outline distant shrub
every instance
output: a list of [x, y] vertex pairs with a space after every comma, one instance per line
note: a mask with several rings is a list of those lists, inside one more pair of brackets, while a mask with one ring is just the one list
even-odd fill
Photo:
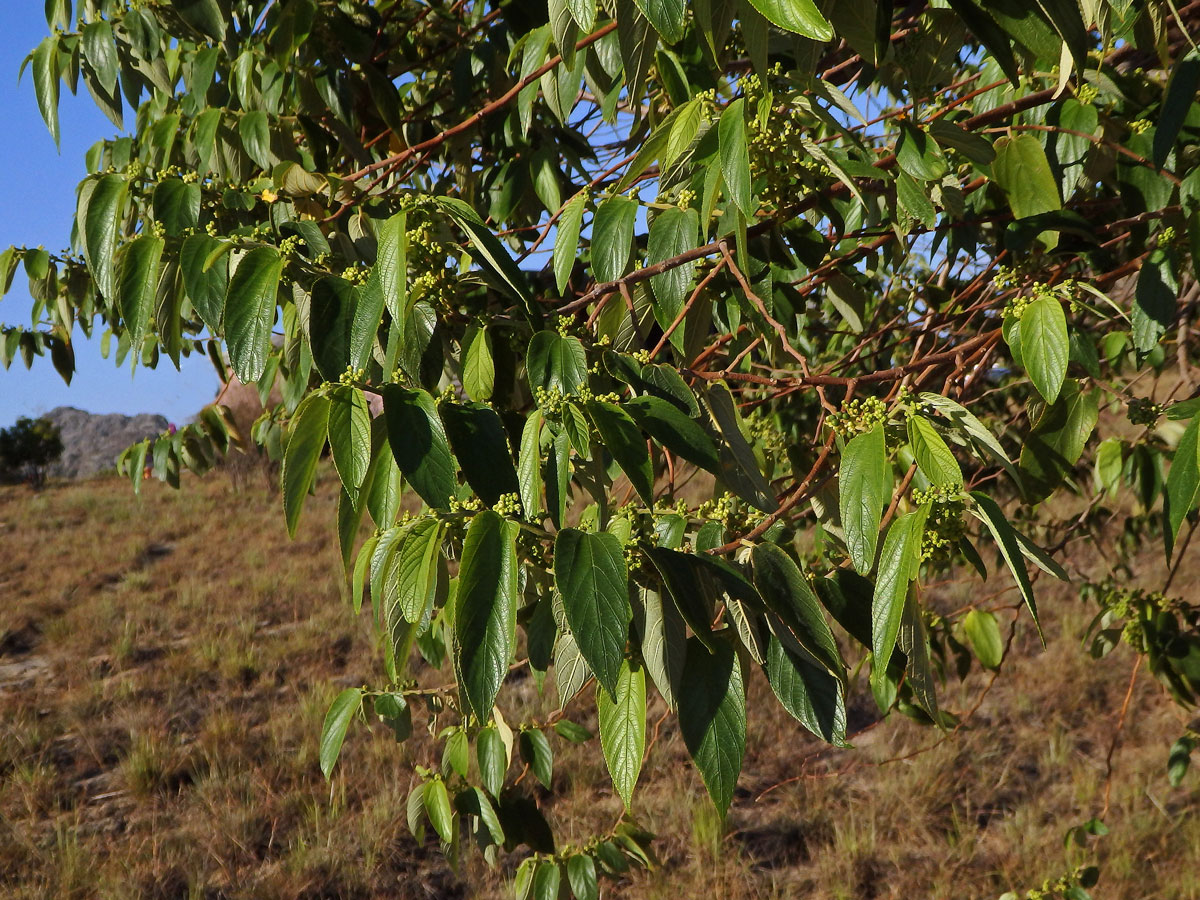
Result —
[[64, 449], [59, 428], [46, 418], [33, 419], [21, 416], [12, 427], [0, 430], [0, 475], [9, 479], [26, 480], [36, 490], [44, 486], [49, 466], [59, 459]]

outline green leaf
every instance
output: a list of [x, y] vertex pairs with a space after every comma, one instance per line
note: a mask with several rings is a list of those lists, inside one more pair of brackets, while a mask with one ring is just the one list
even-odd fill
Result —
[[107, 94], [114, 94], [118, 83], [119, 64], [110, 23], [102, 19], [85, 25], [82, 29], [82, 44], [84, 56], [88, 63], [96, 74], [99, 82]]
[[1003, 447], [995, 436], [977, 417], [964, 407], [951, 399], [929, 392], [923, 392], [917, 396], [922, 404], [929, 406], [938, 411], [1008, 471], [1015, 481], [1020, 482], [1017, 470]]
[[593, 676], [579, 649], [573, 634], [564, 629], [556, 640], [553, 653], [555, 672], [555, 684], [559, 699], [560, 709], [565, 709], [566, 704], [577, 694], [585, 682]]
[[1194, 48], [1189, 54], [1175, 61], [1160, 112], [1157, 118], [1153, 144], [1153, 161], [1156, 167], [1161, 168], [1167, 160], [1186, 118], [1192, 112], [1196, 99], [1197, 89], [1200, 85], [1200, 54]]
[[639, 9], [666, 43], [671, 44], [678, 42], [683, 35], [685, 22], [685, 0], [635, 0]]
[[334, 464], [347, 494], [354, 504], [358, 504], [359, 489], [364, 482], [371, 460], [371, 417], [366, 399], [362, 391], [349, 385], [338, 385], [330, 394], [330, 405], [328, 417], [328, 437]]
[[646, 443], [636, 423], [620, 406], [603, 401], [589, 401], [587, 405], [587, 410], [605, 446], [629, 479], [639, 496], [649, 505], [653, 506], [653, 471]]
[[225, 299], [228, 281], [228, 257], [222, 257], [205, 271], [204, 263], [222, 243], [217, 238], [204, 234], [195, 234], [185, 239], [180, 250], [179, 262], [186, 293], [196, 311], [212, 335], [219, 335], [222, 330]]
[[539, 860], [533, 877], [532, 888], [532, 900], [557, 900], [560, 891], [561, 881], [561, 874], [558, 863], [553, 860]]
[[1028, 500], [1037, 501], [1044, 499], [1071, 473], [1096, 425], [1098, 418], [1098, 391], [1082, 391], [1074, 381], [1066, 381], [1063, 386], [1055, 403], [1045, 407], [1026, 440], [1020, 458], [1020, 466]]
[[634, 609], [635, 622], [640, 639], [640, 653], [652, 680], [670, 709], [676, 710], [686, 652], [686, 630], [685, 623], [675, 604], [655, 590], [639, 588], [640, 603]]
[[901, 122], [901, 134], [896, 151], [897, 162], [901, 169], [920, 182], [939, 181], [948, 171], [947, 163], [936, 142], [930, 134], [906, 122]]
[[60, 140], [58, 113], [60, 72], [59, 67], [59, 39], [57, 35], [44, 37], [32, 54], [33, 75], [35, 92], [40, 112], [58, 148]]
[[840, 679], [844, 676], [845, 668], [835, 640], [828, 626], [820, 603], [807, 580], [791, 557], [780, 547], [767, 541], [755, 545], [751, 553], [754, 585], [766, 606], [782, 620], [802, 647], [810, 654], [818, 664]]
[[125, 177], [113, 174], [103, 176], [93, 181], [85, 181], [80, 190], [77, 218], [82, 224], [83, 252], [89, 268], [103, 297], [111, 301], [117, 300], [114, 275], [115, 269], [113, 259], [120, 230], [128, 188]]
[[1190, 766], [1190, 756], [1197, 743], [1196, 738], [1185, 736], [1176, 740], [1171, 746], [1168, 757], [1168, 782], [1173, 787], [1178, 787], [1182, 782]]
[[628, 811], [631, 805], [632, 796], [640, 773], [645, 746], [646, 726], [646, 696], [645, 669], [622, 660], [611, 698], [608, 691], [598, 689], [597, 703], [600, 737], [604, 758], [615, 788]]
[[381, 288], [385, 306], [395, 323], [405, 320], [408, 311], [407, 272], [407, 214], [404, 210], [393, 215], [377, 228], [378, 248], [373, 271]]
[[628, 592], [628, 579], [621, 542], [615, 535], [608, 533], [589, 533], [566, 527], [558, 533], [554, 547], [554, 575], [568, 624], [581, 652], [604, 689], [612, 696], [616, 692], [632, 615]]
[[322, 449], [325, 445], [331, 406], [329, 397], [313, 393], [300, 405], [292, 421], [287, 445], [284, 454], [281, 476], [285, 517], [289, 536], [294, 537], [304, 501], [312, 485]]
[[[461, 813], [477, 816], [479, 821], [486, 830], [486, 835], [496, 845], [503, 845], [506, 839], [502, 824], [496, 811], [486, 794], [481, 788], [472, 786], [458, 793], [455, 798], [455, 805]], [[485, 836], [479, 831], [475, 831], [477, 840], [484, 842]], [[460, 773], [465, 777], [465, 771]]]
[[[395, 611], [406, 622], [419, 626], [432, 608], [437, 592], [438, 563], [443, 529], [440, 521], [431, 515], [418, 519], [405, 529], [388, 561], [384, 577], [385, 610], [389, 622], [396, 622]], [[397, 660], [400, 666], [404, 660]]]
[[495, 364], [493, 354], [491, 334], [487, 329], [473, 324], [467, 328], [463, 340], [462, 382], [464, 390], [472, 400], [481, 401], [491, 399], [495, 381]]
[[624, 273], [629, 261], [638, 207], [637, 201], [614, 194], [599, 205], [592, 224], [591, 247], [591, 260], [594, 276], [598, 282], [611, 282], [620, 278]]
[[745, 752], [746, 732], [746, 710], [742, 674], [738, 657], [730, 645], [723, 641], [715, 641], [711, 655], [697, 639], [689, 640], [683, 680], [687, 688], [679, 698], [679, 726], [687, 748], [719, 813], [724, 817], [731, 802]]
[[519, 494], [519, 485], [505, 430], [498, 414], [492, 407], [481, 403], [462, 404], [448, 402], [441, 404], [441, 414], [451, 446], [468, 483], [485, 504], [494, 505], [504, 493]]
[[1178, 441], [1167, 480], [1164, 507], [1164, 538], [1166, 554], [1169, 561], [1182, 521], [1194, 507], [1200, 488], [1200, 441], [1197, 436], [1200, 429], [1200, 416], [1191, 420]]
[[[677, 256], [696, 247], [699, 234], [699, 215], [696, 210], [673, 207], [657, 215], [650, 226], [647, 248], [647, 265], [652, 265]], [[695, 262], [690, 262], [673, 268], [650, 279], [651, 287], [658, 301], [657, 311], [660, 327], [668, 328], [682, 309], [694, 278]], [[682, 346], [684, 327], [677, 327], [671, 338], [678, 346]]]
[[839, 506], [842, 525], [851, 561], [857, 571], [864, 575], [870, 571], [874, 563], [883, 508], [889, 502], [892, 486], [892, 472], [887, 460], [885, 439], [882, 425], [850, 439], [843, 450], [839, 474]]
[[573, 895], [578, 900], [599, 900], [597, 876], [594, 862], [591, 856], [582, 853], [569, 856], [566, 863], [568, 881]]
[[313, 359], [321, 375], [330, 383], [340, 379], [350, 365], [353, 326], [359, 301], [360, 288], [339, 276], [326, 276], [317, 280], [312, 287], [308, 328]]
[[534, 409], [529, 414], [523, 427], [517, 467], [517, 476], [519, 495], [526, 518], [532, 521], [541, 521], [542, 502], [541, 441], [541, 433], [543, 418], [540, 410]]
[[443, 842], [447, 844], [452, 843], [455, 836], [454, 819], [453, 810], [446, 785], [440, 777], [435, 777], [424, 784], [423, 799], [426, 813], [432, 826]]
[[202, 35], [220, 43], [226, 37], [226, 19], [217, 0], [176, 0], [172, 6], [184, 21]]
[[1024, 364], [1035, 387], [1048, 403], [1054, 403], [1065, 379], [1069, 357], [1069, 337], [1065, 315], [1060, 300], [1050, 296], [1042, 296], [1030, 302], [1021, 316], [1021, 352]]
[[471, 254], [480, 264], [494, 272], [511, 290], [516, 298], [523, 302], [527, 310], [535, 309], [534, 301], [528, 290], [526, 276], [494, 234], [487, 227], [474, 209], [459, 199], [447, 197], [436, 197], [436, 201], [468, 235]]
[[156, 186], [153, 196], [153, 208], [154, 218], [162, 223], [168, 236], [177, 237], [187, 229], [197, 227], [201, 205], [201, 189], [198, 183], [187, 183], [178, 179], [169, 179], [161, 182]]
[[250, 251], [240, 260], [229, 281], [224, 310], [224, 327], [230, 359], [235, 373], [243, 383], [257, 381], [263, 373], [271, 344], [271, 329], [275, 316], [276, 294], [285, 261], [274, 247], [259, 247]]
[[499, 514], [491, 510], [485, 510], [473, 516], [467, 530], [462, 554], [455, 605], [454, 632], [459, 684], [468, 708], [481, 722], [488, 719], [515, 648], [516, 606], [518, 593], [516, 556], [513, 529]]
[[239, 134], [244, 148], [248, 156], [261, 168], [265, 170], [271, 168], [272, 156], [270, 150], [270, 129], [267, 113], [261, 110], [252, 110], [242, 114], [239, 123]]
[[760, 471], [754, 451], [744, 436], [736, 406], [729, 388], [720, 382], [709, 385], [706, 397], [713, 416], [730, 451], [731, 460], [723, 460], [723, 478], [737, 494], [760, 510], [769, 513], [774, 512], [778, 505], [773, 492]]
[[756, 211], [751, 196], [751, 176], [745, 124], [744, 99], [739, 98], [728, 105], [722, 114], [718, 124], [719, 150], [721, 170], [730, 199], [748, 218]]
[[984, 136], [974, 132], [968, 131], [944, 118], [939, 118], [929, 124], [929, 135], [936, 140], [939, 145], [956, 150], [971, 161], [982, 166], [990, 165], [995, 159], [996, 153], [992, 143]]
[[778, 637], [771, 635], [767, 651], [766, 672], [771, 688], [784, 709], [814, 734], [829, 743], [839, 746], [845, 746], [846, 715], [842, 682], [820, 666], [785, 647]]
[[628, 400], [620, 407], [627, 412], [641, 429], [673, 453], [710, 472], [719, 473], [720, 460], [716, 444], [694, 419], [687, 416], [674, 404], [658, 397], [646, 395]]
[[566, 0], [566, 4], [574, 20], [584, 34], [590, 34], [595, 25], [596, 13], [596, 0]]
[[1058, 184], [1052, 173], [1042, 145], [1036, 138], [1028, 134], [1021, 134], [1011, 137], [1005, 136], [997, 139], [994, 145], [996, 158], [992, 165], [993, 178], [1007, 194], [1014, 217], [1019, 219], [1061, 209]]
[[1045, 642], [1041, 628], [1032, 587], [1016, 533], [996, 502], [981, 492], [975, 491], [970, 494], [975, 502], [975, 511], [991, 532], [1029, 610], [1044, 646]]
[[972, 608], [963, 619], [963, 628], [972, 649], [983, 667], [994, 670], [999, 668], [1003, 657], [1004, 645], [995, 615], [990, 612]]
[[384, 301], [382, 286], [379, 281], [379, 270], [372, 270], [365, 284], [356, 288], [350, 311], [348, 358], [348, 364], [351, 369], [365, 371], [371, 361], [383, 315]]
[[319, 760], [322, 773], [328, 779], [338, 758], [351, 720], [360, 709], [362, 692], [360, 688], [347, 688], [338, 694], [331, 704], [324, 721], [319, 744]]
[[550, 744], [546, 736], [540, 729], [531, 727], [521, 730], [519, 737], [519, 750], [522, 760], [528, 765], [536, 778], [548, 789], [552, 788], [553, 768], [553, 752]]
[[526, 358], [530, 388], [555, 388], [563, 395], [574, 393], [587, 382], [588, 366], [585, 349], [577, 337], [560, 335], [553, 331], [539, 331], [533, 335], [529, 343]]
[[814, 40], [824, 42], [833, 39], [833, 29], [812, 0], [750, 0], [751, 4], [769, 21], [782, 29], [793, 32]]
[[[568, 284], [571, 273], [579, 253], [579, 240], [583, 214], [588, 201], [588, 191], [585, 189], [575, 194], [564, 206], [558, 220], [553, 253], [553, 267], [558, 293], [563, 294]], [[593, 20], [595, 11], [593, 6], [592, 13]]]
[[153, 313], [155, 296], [158, 287], [159, 267], [164, 245], [164, 240], [148, 233], [136, 239], [125, 248], [122, 257], [118, 288], [119, 292], [121, 316], [129, 333], [132, 346], [138, 348], [146, 336]]
[[914, 698], [936, 724], [940, 721], [929, 641], [922, 613], [914, 595], [907, 593], [897, 639], [898, 648], [905, 654], [907, 664], [905, 678]]
[[1161, 250], [1155, 250], [1141, 267], [1136, 283], [1135, 302], [1131, 317], [1134, 346], [1142, 354], [1147, 354], [1156, 347], [1160, 339], [1174, 321], [1178, 305], [1176, 280], [1172, 271], [1168, 254]]
[[477, 757], [481, 781], [485, 789], [494, 797], [500, 797], [509, 763], [508, 750], [499, 729], [493, 725], [481, 730], [477, 739]]
[[917, 577], [921, 559], [921, 543], [929, 507], [925, 504], [893, 521], [888, 530], [879, 559], [879, 567], [872, 603], [872, 685], [883, 682], [897, 639], [910, 582]]
[[451, 456], [446, 434], [432, 397], [422, 389], [408, 389], [396, 384], [386, 384], [381, 389], [390, 447], [400, 471], [425, 502], [432, 508], [446, 508], [457, 487], [454, 462]]
[[920, 469], [933, 484], [942, 487], [961, 487], [963, 480], [962, 472], [951, 450], [929, 420], [917, 414], [913, 414], [908, 417], [908, 432], [909, 440]]

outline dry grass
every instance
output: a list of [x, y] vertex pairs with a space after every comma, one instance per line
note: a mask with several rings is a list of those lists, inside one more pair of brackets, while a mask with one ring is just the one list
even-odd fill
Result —
[[[327, 703], [340, 686], [373, 681], [379, 650], [366, 620], [353, 618], [338, 571], [329, 483], [310, 499], [297, 541], [287, 541], [277, 500], [252, 483], [238, 493], [216, 475], [174, 492], [154, 481], [135, 499], [123, 482], [103, 480], [56, 486], [38, 495], [0, 487], [0, 895], [13, 898], [428, 898], [501, 895], [504, 873], [491, 873], [470, 853], [459, 873], [448, 870], [432, 837], [419, 847], [403, 825], [410, 764], [438, 760], [420, 725], [410, 743], [398, 747], [384, 729], [354, 728], [332, 785], [321, 780], [316, 757], [318, 731]], [[1134, 659], [1120, 650], [1098, 665], [1083, 654], [1078, 639], [1090, 616], [1069, 587], [1042, 586], [1049, 647], [1041, 653], [1022, 618], [1013, 657], [966, 727], [946, 737], [897, 717], [877, 725], [863, 689], [851, 711], [852, 727], [867, 727], [849, 753], [824, 749], [779, 712], [761, 678], [752, 679], [750, 745], [739, 793], [724, 829], [709, 808], [671, 720], [665, 720], [645, 766], [636, 811], [657, 833], [661, 866], [605, 888], [610, 897], [995, 897], [1009, 888], [1027, 889], [1093, 858], [1102, 868], [1097, 898], [1200, 898], [1200, 778], [1172, 790], [1165, 779], [1166, 752], [1183, 719], [1146, 675], [1138, 680], [1115, 756], [1107, 835], [1085, 849], [1063, 849], [1065, 829], [1098, 814], [1104, 805], [1107, 756]], [[620, 814], [594, 743], [579, 750], [556, 740], [556, 793], [537, 797], [573, 841], [610, 826]], [[963, 711], [975, 704], [988, 679], [975, 675], [944, 690], [945, 705]], [[511, 718], [550, 708], [526, 679], [517, 691]], [[949, 610], [963, 601], [960, 585], [931, 590], [928, 600]]]

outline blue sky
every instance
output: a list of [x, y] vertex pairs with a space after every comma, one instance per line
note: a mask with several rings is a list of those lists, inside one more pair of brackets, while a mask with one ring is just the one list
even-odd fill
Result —
[[[5, 18], [8, 35], [0, 40], [0, 108], [5, 112], [5, 128], [0, 143], [0, 170], [7, 174], [0, 182], [0, 247], [42, 245], [54, 253], [67, 247], [75, 204], [75, 186], [85, 174], [84, 153], [96, 140], [113, 135], [115, 128], [93, 105], [82, 84], [76, 97], [64, 89], [60, 107], [61, 153], [57, 152], [38, 110], [28, 69], [18, 86], [17, 74], [24, 56], [48, 33], [41, 3], [17, 3]], [[186, 422], [217, 394], [218, 381], [210, 363], [202, 356], [183, 361], [180, 373], [164, 358], [156, 370], [138, 368], [135, 374], [100, 356], [99, 340], [88, 342], [76, 331], [77, 371], [69, 388], [52, 368], [48, 357], [35, 359], [32, 371], [27, 371], [18, 358], [7, 371], [0, 367], [0, 428], [22, 415], [36, 416], [62, 404], [95, 412], [160, 413], [177, 422]], [[23, 270], [18, 269], [11, 292], [0, 302], [0, 323], [28, 325], [30, 302]]]

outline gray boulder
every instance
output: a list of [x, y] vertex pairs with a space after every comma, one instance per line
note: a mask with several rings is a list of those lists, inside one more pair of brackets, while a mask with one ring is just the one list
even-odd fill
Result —
[[154, 438], [168, 428], [168, 420], [161, 415], [147, 414], [128, 416], [117, 414], [92, 414], [72, 407], [62, 406], [54, 409], [45, 416], [60, 429], [64, 451], [59, 461], [49, 469], [50, 477], [71, 479], [89, 477], [114, 469], [117, 456], [130, 445], [148, 437]]

